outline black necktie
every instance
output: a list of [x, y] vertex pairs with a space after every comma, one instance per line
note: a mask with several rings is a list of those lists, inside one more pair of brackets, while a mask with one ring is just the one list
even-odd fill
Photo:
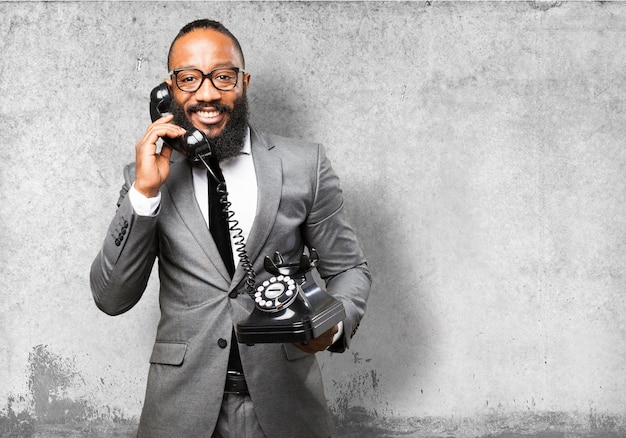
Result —
[[[235, 269], [232, 251], [227, 215], [225, 211], [225, 206], [219, 199], [223, 197], [226, 202], [226, 184], [221, 182], [223, 194], [218, 193], [218, 183], [209, 170], [208, 175], [209, 211], [209, 225], [210, 231], [219, 251], [221, 257], [232, 279]], [[234, 328], [231, 335], [230, 355], [227, 369], [242, 372], [241, 360], [234, 330]], [[221, 181], [225, 181], [217, 159], [211, 156], [208, 161], [209, 166], [214, 175]]]
[[[227, 216], [225, 212], [225, 205], [220, 200], [221, 196], [225, 198], [225, 194], [218, 193], [218, 183], [209, 171], [208, 180], [209, 204], [209, 225], [210, 231], [219, 251], [221, 257], [231, 277], [234, 275], [235, 267], [232, 252]], [[214, 174], [221, 181], [225, 181], [218, 162], [216, 158], [210, 156], [209, 161], [209, 166]], [[225, 182], [222, 189], [226, 190]]]

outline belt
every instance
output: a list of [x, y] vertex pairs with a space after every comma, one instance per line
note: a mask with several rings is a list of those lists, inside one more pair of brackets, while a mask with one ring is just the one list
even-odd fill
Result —
[[232, 371], [228, 370], [227, 374], [224, 392], [228, 394], [249, 395], [249, 393], [245, 377], [242, 373], [236, 371]]

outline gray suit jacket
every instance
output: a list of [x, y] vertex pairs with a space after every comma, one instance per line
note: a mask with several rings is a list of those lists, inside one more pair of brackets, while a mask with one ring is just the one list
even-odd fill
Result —
[[[119, 205], [101, 250], [92, 264], [91, 289], [97, 306], [108, 314], [115, 315], [127, 311], [137, 303], [145, 289], [154, 261], [158, 257], [161, 317], [151, 358], [145, 401], [140, 422], [139, 437], [210, 437], [216, 423], [222, 401], [229, 351], [224, 341], [230, 342], [233, 325], [246, 318], [253, 309], [253, 302], [244, 292], [245, 272], [239, 265], [231, 281], [194, 197], [190, 162], [181, 156], [172, 162], [169, 178], [161, 189], [162, 198], [158, 213], [155, 217], [136, 216], [126, 194], [134, 178], [133, 168], [127, 168]], [[344, 335], [334, 350], [341, 351], [347, 348], [365, 310], [370, 287], [370, 274], [354, 233], [346, 219], [339, 181], [326, 157], [323, 146], [265, 134], [251, 128], [252, 154], [258, 181], [258, 210], [245, 247], [259, 279], [265, 274], [262, 265], [264, 257], [280, 250], [286, 261], [297, 261], [305, 246], [316, 248], [320, 256], [319, 273], [326, 282], [327, 291], [343, 302], [345, 308]], [[248, 346], [239, 344], [242, 362], [251, 397], [264, 433], [270, 438], [329, 437], [332, 429], [320, 372], [315, 355], [306, 354], [289, 344], [259, 344]], [[243, 293], [236, 298], [228, 298], [231, 290]]]

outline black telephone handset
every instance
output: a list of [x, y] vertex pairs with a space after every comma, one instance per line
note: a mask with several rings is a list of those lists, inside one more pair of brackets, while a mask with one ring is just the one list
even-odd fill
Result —
[[[211, 147], [206, 135], [201, 131], [196, 129], [186, 133], [181, 137], [174, 138], [164, 137], [163, 141], [174, 149], [184, 154], [192, 161], [199, 161], [201, 157], [205, 158], [211, 155]], [[168, 85], [164, 82], [152, 90], [150, 96], [150, 115], [153, 122], [162, 117], [170, 113], [170, 108], [172, 100]]]
[[280, 253], [276, 252], [273, 259], [266, 257], [264, 261], [264, 269], [274, 276], [256, 285], [251, 295], [255, 302], [255, 308], [248, 318], [237, 324], [236, 331], [238, 342], [250, 345], [257, 343], [307, 342], [326, 332], [345, 318], [345, 311], [342, 303], [323, 291], [311, 277], [310, 272], [319, 263], [319, 257], [315, 249], [310, 249], [310, 256], [303, 254], [298, 263], [285, 263]]

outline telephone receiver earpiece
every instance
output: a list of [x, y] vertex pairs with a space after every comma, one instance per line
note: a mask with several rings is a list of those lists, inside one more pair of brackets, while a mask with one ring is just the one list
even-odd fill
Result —
[[[192, 161], [198, 161], [202, 158], [208, 158], [212, 153], [209, 141], [205, 134], [199, 130], [195, 129], [186, 133], [181, 137], [174, 138], [166, 137], [163, 138], [164, 143], [187, 156]], [[171, 109], [172, 97], [168, 86], [164, 81], [150, 92], [150, 115], [153, 122], [166, 115], [171, 114]]]

